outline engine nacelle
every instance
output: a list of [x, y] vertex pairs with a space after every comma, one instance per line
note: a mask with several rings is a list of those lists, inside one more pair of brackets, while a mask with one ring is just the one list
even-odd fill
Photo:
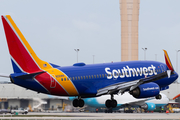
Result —
[[149, 111], [153, 111], [155, 108], [156, 107], [154, 103], [145, 103], [144, 105], [140, 106], [142, 109]]
[[160, 90], [158, 85], [155, 83], [151, 82], [149, 83], [143, 84], [139, 86], [135, 89], [131, 91], [130, 92], [131, 95], [136, 98], [142, 98], [153, 97], [159, 95]]

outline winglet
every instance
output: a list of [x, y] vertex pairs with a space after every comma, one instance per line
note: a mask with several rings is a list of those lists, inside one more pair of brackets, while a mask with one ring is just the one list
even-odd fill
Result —
[[169, 69], [169, 70], [174, 71], [174, 69], [168, 55], [166, 50], [164, 50], [163, 49], [164, 53], [166, 64]]
[[179, 97], [180, 97], [180, 94], [176, 95], [173, 99], [174, 100]]

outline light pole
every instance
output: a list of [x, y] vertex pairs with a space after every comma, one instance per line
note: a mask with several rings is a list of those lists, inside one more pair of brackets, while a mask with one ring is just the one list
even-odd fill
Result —
[[[178, 53], [180, 50], [176, 50], [176, 71], [178, 74]], [[178, 83], [178, 80], [177, 81]]]
[[77, 49], [73, 49], [77, 52], [77, 64], [78, 62], [78, 52], [81, 50]]
[[157, 61], [157, 54], [155, 54], [155, 61]]
[[146, 60], [146, 52], [147, 48], [142, 48], [144, 51], [144, 60]]

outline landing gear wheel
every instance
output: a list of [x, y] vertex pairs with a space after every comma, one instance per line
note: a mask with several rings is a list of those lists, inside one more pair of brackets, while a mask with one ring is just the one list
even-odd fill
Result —
[[106, 100], [105, 104], [107, 108], [110, 108], [111, 106], [111, 100], [107, 99], [109, 100]]
[[117, 101], [115, 100], [111, 100], [111, 107], [113, 108], [117, 107]]
[[84, 105], [84, 100], [80, 99], [79, 100], [79, 107], [83, 107]]
[[155, 97], [157, 99], [161, 99], [162, 97], [160, 94]]
[[79, 105], [79, 100], [78, 99], [74, 99], [73, 101], [73, 105], [74, 107], [78, 107]]
[[108, 100], [110, 99], [106, 100], [106, 103], [105, 104], [107, 108], [113, 108], [117, 107], [117, 101], [115, 100]]
[[74, 99], [73, 102], [73, 106], [76, 107], [83, 107], [84, 105], [84, 100], [82, 99]]

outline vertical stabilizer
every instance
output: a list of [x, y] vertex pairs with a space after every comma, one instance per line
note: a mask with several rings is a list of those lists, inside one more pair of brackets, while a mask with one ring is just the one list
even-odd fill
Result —
[[7, 16], [2, 16], [2, 19], [5, 33], [10, 54], [13, 67], [15, 73], [25, 72], [30, 73], [43, 70], [50, 68], [52, 68], [52, 66], [48, 63], [39, 59], [31, 47], [28, 43], [23, 35], [16, 25], [12, 19], [10, 15], [5, 15]]

